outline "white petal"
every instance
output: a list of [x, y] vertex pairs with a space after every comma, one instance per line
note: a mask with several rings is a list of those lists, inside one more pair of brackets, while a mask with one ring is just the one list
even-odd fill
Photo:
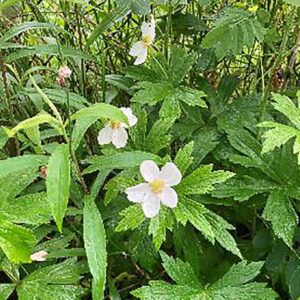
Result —
[[132, 47], [129, 53], [129, 55], [136, 57], [142, 55], [144, 53], [146, 46], [144, 42], [140, 41], [136, 43], [135, 43]]
[[146, 61], [147, 57], [147, 52], [148, 54], [147, 48], [146, 46], [143, 50], [143, 52], [138, 56], [137, 57], [137, 58], [134, 63], [134, 65], [138, 65], [142, 64]]
[[102, 145], [108, 144], [112, 142], [112, 139], [113, 129], [108, 125], [100, 131], [97, 139], [99, 144]]
[[175, 190], [170, 187], [165, 187], [162, 192], [162, 193], [159, 194], [160, 201], [161, 201], [163, 205], [168, 206], [166, 207], [174, 208], [177, 206], [178, 200], [178, 196]]
[[141, 29], [142, 31], [142, 35], [143, 37], [150, 36], [151, 38], [151, 42], [149, 43], [152, 43], [155, 38], [155, 23], [154, 18], [152, 18], [150, 23], [143, 22], [142, 25]]
[[149, 218], [156, 217], [154, 216], [158, 215], [160, 208], [160, 201], [158, 197], [158, 196], [151, 192], [149, 193], [148, 193], [146, 198], [145, 199], [142, 204], [142, 208], [146, 217]]
[[[131, 108], [128, 107], [128, 108], [123, 107], [119, 109], [126, 115], [126, 116], [128, 120], [129, 125], [130, 127], [134, 126], [137, 122], [138, 120], [137, 118], [133, 113], [131, 109]], [[126, 128], [127, 128], [127, 125], [123, 123], [122, 122], [122, 126]]]
[[140, 166], [140, 172], [142, 176], [145, 180], [146, 181], [151, 183], [152, 182], [156, 179], [158, 178], [159, 173], [159, 169], [155, 162], [150, 160], [144, 160]]
[[147, 183], [142, 183], [137, 185], [126, 189], [126, 192], [128, 200], [132, 202], [137, 203], [143, 202], [146, 197], [146, 194], [151, 192], [150, 185]]
[[120, 148], [125, 147], [127, 142], [128, 136], [127, 132], [124, 128], [120, 127], [121, 128], [113, 129], [112, 138], [112, 142], [115, 147], [119, 149]]
[[37, 252], [33, 254], [30, 256], [31, 260], [36, 261], [45, 261], [48, 254], [46, 251], [42, 250], [42, 251]]
[[179, 184], [182, 178], [182, 175], [180, 171], [174, 163], [168, 162], [170, 163], [166, 163], [161, 170], [160, 175], [159, 173], [159, 178], [166, 181], [169, 186], [171, 186]]

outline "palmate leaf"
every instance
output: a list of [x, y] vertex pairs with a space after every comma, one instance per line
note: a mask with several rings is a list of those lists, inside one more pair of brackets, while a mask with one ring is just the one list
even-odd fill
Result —
[[174, 259], [161, 251], [161, 255], [165, 269], [168, 274], [177, 284], [172, 284], [159, 280], [149, 282], [150, 286], [145, 286], [132, 292], [134, 296], [140, 299], [147, 300], [162, 299], [167, 300], [176, 299], [193, 300], [197, 299], [216, 300], [214, 299], [223, 300], [239, 299], [248, 300], [257, 299], [264, 300], [275, 299], [278, 295], [269, 288], [267, 288], [265, 283], [248, 283], [252, 280], [259, 274], [263, 264], [262, 262], [256, 262], [247, 264], [245, 261], [232, 266], [228, 272], [214, 284], [203, 287], [203, 284], [199, 281], [190, 265], [178, 259]]
[[[273, 128], [263, 134], [264, 139], [262, 153], [266, 153], [273, 150], [277, 147], [279, 147], [288, 142], [291, 138], [296, 137], [293, 150], [294, 154], [298, 154], [298, 164], [300, 164], [300, 119], [299, 115], [300, 111], [300, 107], [295, 105], [292, 100], [285, 96], [278, 94], [273, 93], [273, 97], [274, 101], [273, 103], [274, 108], [286, 116], [296, 128], [286, 125], [274, 122], [263, 122], [257, 125], [261, 127]], [[300, 92], [296, 95], [298, 95], [298, 103], [300, 103]]]
[[86, 266], [78, 262], [74, 259], [69, 259], [61, 263], [52, 265], [38, 269], [23, 279], [18, 286], [17, 291], [19, 298], [23, 300], [30, 299], [61, 300], [70, 300], [81, 299], [84, 293], [84, 289], [77, 284], [80, 279], [80, 275], [88, 271]]
[[288, 246], [292, 248], [294, 235], [298, 224], [298, 217], [289, 199], [284, 191], [277, 190], [270, 193], [269, 197], [266, 204], [264, 211], [263, 216], [266, 220], [271, 222], [274, 232], [278, 237], [283, 239], [283, 240]]
[[204, 48], [209, 48], [213, 47], [215, 51], [217, 58], [221, 59], [230, 51], [235, 55], [239, 53], [243, 48], [244, 46], [251, 47], [256, 39], [261, 42], [264, 38], [265, 30], [258, 21], [253, 13], [244, 10], [238, 9], [233, 9], [229, 8], [231, 9], [226, 9], [222, 15], [217, 21], [214, 27], [205, 37], [201, 45], [203, 49]]

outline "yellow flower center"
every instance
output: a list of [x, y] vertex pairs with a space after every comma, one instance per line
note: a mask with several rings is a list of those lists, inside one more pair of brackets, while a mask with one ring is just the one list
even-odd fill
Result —
[[165, 181], [160, 179], [157, 179], [153, 181], [150, 185], [151, 189], [153, 193], [157, 194], [162, 192], [164, 187], [165, 187], [166, 183]]
[[147, 35], [143, 37], [142, 40], [143, 41], [145, 45], [149, 46], [151, 44], [152, 40], [152, 39], [151, 35]]
[[110, 123], [110, 127], [113, 129], [117, 129], [121, 127], [121, 123], [117, 121], [111, 121]]

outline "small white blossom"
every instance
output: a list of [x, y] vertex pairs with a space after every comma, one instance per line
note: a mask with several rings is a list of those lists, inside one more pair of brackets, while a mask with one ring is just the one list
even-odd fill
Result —
[[129, 53], [129, 55], [130, 55], [137, 58], [134, 64], [137, 65], [143, 64], [146, 60], [148, 52], [148, 48], [153, 42], [155, 38], [155, 21], [153, 15], [150, 23], [144, 22], [143, 21], [141, 29], [142, 31], [142, 40], [134, 44], [131, 49]]
[[142, 183], [135, 186], [126, 189], [126, 192], [128, 200], [135, 203], [141, 203], [144, 213], [147, 218], [151, 218], [156, 216], [159, 212], [161, 203], [162, 204], [170, 208], [176, 208], [178, 201], [178, 197], [176, 192], [171, 186], [177, 185], [181, 182], [182, 176], [181, 172], [174, 163], [166, 163], [160, 171], [158, 167], [155, 162], [148, 160], [144, 160], [140, 166], [140, 172], [146, 183]]
[[35, 261], [39, 261], [40, 262], [45, 261], [48, 255], [49, 254], [45, 251], [44, 250], [37, 252], [33, 254], [30, 256], [31, 260]]
[[[125, 128], [129, 127], [124, 123], [116, 121], [110, 121], [110, 122], [106, 124], [104, 128], [100, 131], [97, 139], [98, 139], [98, 144], [103, 145], [111, 143], [117, 148], [121, 148], [125, 146], [127, 142], [128, 136], [127, 132]], [[128, 120], [129, 126], [130, 127], [134, 126], [137, 122], [138, 121], [137, 117], [133, 114], [131, 109], [123, 107], [119, 109], [126, 115], [126, 116]]]

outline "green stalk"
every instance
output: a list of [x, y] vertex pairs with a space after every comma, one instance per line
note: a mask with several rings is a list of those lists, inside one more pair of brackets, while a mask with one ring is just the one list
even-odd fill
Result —
[[165, 56], [168, 63], [169, 57], [169, 41], [171, 34], [172, 15], [172, 11], [173, 9], [171, 0], [168, 0], [168, 12], [167, 19], [166, 30], [164, 44], [165, 52]]

